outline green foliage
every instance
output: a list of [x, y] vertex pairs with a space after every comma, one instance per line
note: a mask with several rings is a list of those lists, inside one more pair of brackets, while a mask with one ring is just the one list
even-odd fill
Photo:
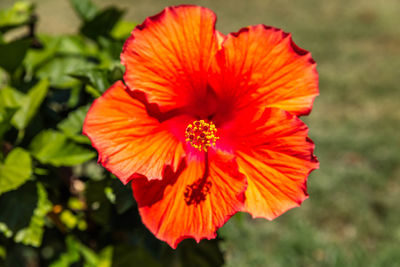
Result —
[[107, 247], [102, 250], [98, 255], [92, 250], [79, 242], [78, 240], [71, 236], [67, 236], [66, 241], [67, 250], [65, 253], [61, 254], [59, 258], [55, 261], [51, 263], [50, 267], [67, 267], [83, 259], [84, 266], [89, 267], [111, 267], [112, 247]]
[[32, 39], [19, 39], [21, 40], [17, 40], [7, 43], [0, 44], [0, 56], [1, 60], [0, 63], [0, 67], [1, 67], [10, 73], [12, 73], [19, 67], [25, 56], [29, 48], [32, 43]]
[[20, 106], [19, 101], [22, 97], [22, 94], [15, 90], [6, 87], [1, 90], [0, 91], [0, 139], [1, 139], [4, 133], [8, 131], [11, 127], [11, 119]]
[[0, 33], [5, 32], [16, 27], [27, 24], [31, 22], [32, 22], [32, 15], [34, 8], [33, 4], [28, 2], [24, 2], [20, 1], [22, 2], [17, 2], [10, 8], [2, 10], [0, 10]]
[[74, 8], [76, 12], [83, 21], [88, 21], [94, 18], [98, 12], [98, 9], [96, 5], [94, 5], [92, 1], [88, 0], [71, 0], [70, 2], [71, 4]]
[[110, 74], [110, 71], [102, 69], [88, 69], [84, 70], [78, 70], [72, 73], [69, 75], [77, 79], [78, 79], [85, 84], [92, 86], [92, 87], [97, 89], [101, 93], [103, 93], [110, 87], [111, 83], [109, 78]]
[[0, 259], [3, 259], [3, 261], [6, 257], [6, 251], [4, 247], [2, 246], [0, 246]]
[[63, 132], [67, 137], [79, 143], [90, 144], [90, 142], [87, 137], [81, 134], [82, 130], [82, 126], [87, 112], [88, 112], [90, 106], [86, 104], [86, 106], [79, 107], [79, 108], [69, 113], [66, 119], [57, 124], [57, 128]]
[[46, 96], [48, 90], [49, 84], [48, 80], [43, 79], [31, 89], [29, 91], [27, 95], [25, 95], [19, 99], [20, 107], [16, 113], [13, 117], [11, 121], [12, 125], [16, 127], [17, 129], [21, 130], [25, 129], [38, 110], [39, 107]]
[[45, 221], [47, 213], [52, 209], [52, 204], [48, 199], [48, 195], [43, 185], [37, 182], [38, 200], [37, 205], [34, 211], [30, 221], [29, 226], [18, 231], [15, 236], [14, 241], [18, 243], [21, 243], [25, 245], [30, 245], [35, 247], [39, 247], [41, 245], [43, 236], [44, 230]]
[[95, 157], [95, 153], [88, 149], [78, 145], [73, 142], [68, 140], [67, 136], [63, 133], [52, 130], [45, 130], [35, 136], [30, 145], [30, 150], [32, 154], [37, 160], [43, 164], [50, 164], [54, 166], [72, 166], [80, 164], [85, 162]]
[[111, 36], [116, 39], [122, 39], [124, 40], [128, 38], [131, 32], [135, 25], [136, 24], [126, 21], [124, 21], [120, 20], [111, 31]]
[[118, 267], [128, 266], [134, 262], [139, 266], [159, 267], [162, 266], [159, 262], [157, 262], [154, 258], [149, 252], [144, 249], [139, 247], [134, 249], [132, 253], [132, 247], [130, 246], [125, 246], [121, 245], [123, 246], [117, 246], [114, 253], [113, 262], [113, 266]]
[[32, 173], [32, 161], [29, 153], [23, 149], [17, 147], [10, 152], [7, 156], [3, 165], [0, 162], [0, 195], [4, 193], [17, 188], [23, 184], [31, 177]]
[[76, 80], [68, 76], [68, 74], [79, 68], [88, 68], [93, 67], [94, 64], [82, 57], [71, 56], [61, 55], [57, 55], [54, 59], [43, 65], [37, 73], [38, 77], [42, 78], [48, 78], [53, 86], [62, 89], [67, 89], [78, 84]]
[[80, 30], [82, 34], [86, 36], [95, 40], [100, 36], [109, 36], [111, 31], [119, 20], [123, 13], [124, 12], [114, 7], [110, 7], [96, 14], [94, 18], [90, 20], [84, 22]]
[[[91, 0], [69, 0], [81, 21], [79, 33], [74, 35], [46, 35], [36, 33], [36, 17], [34, 6], [25, 2], [17, 2], [9, 9], [0, 11], [0, 244], [0, 265], [13, 266], [91, 266], [96, 267], [129, 266], [133, 263], [142, 266], [187, 266], [188, 261], [193, 266], [220, 266], [223, 262], [217, 242], [202, 242], [200, 247], [191, 241], [185, 242], [175, 251], [154, 237], [142, 224], [130, 186], [126, 186], [96, 163], [96, 153], [87, 137], [82, 134], [82, 125], [92, 102], [103, 93], [116, 81], [122, 79], [124, 70], [119, 58], [124, 42], [136, 24], [121, 19], [123, 12], [115, 7], [98, 8]], [[17, 35], [27, 30], [27, 35]]]
[[[303, 204], [271, 222], [260, 219], [253, 220], [247, 214], [236, 214], [218, 233], [224, 239], [217, 242], [202, 241], [199, 245], [186, 240], [174, 251], [153, 237], [142, 224], [129, 186], [124, 186], [96, 163], [95, 158], [82, 164], [56, 167], [49, 163], [43, 164], [32, 155], [32, 174], [29, 180], [16, 189], [0, 194], [0, 266], [50, 266], [61, 261], [62, 266], [81, 266], [94, 263], [93, 254], [99, 259], [97, 266], [161, 266], [221, 265], [222, 256], [218, 248], [222, 248], [226, 266], [333, 266], [398, 266], [400, 261], [400, 204], [399, 102], [400, 38], [399, 16], [400, 0], [377, 1], [351, 0], [323, 1], [313, 0], [295, 1], [235, 0], [229, 1], [195, 0], [190, 2], [209, 7], [218, 14], [217, 29], [224, 33], [235, 31], [246, 25], [264, 23], [292, 32], [293, 39], [299, 46], [311, 51], [319, 72], [321, 95], [317, 97], [311, 117], [303, 118], [310, 127], [310, 136], [316, 144], [316, 153], [321, 163], [320, 170], [313, 172], [308, 181], [309, 198]], [[41, 6], [39, 20], [44, 30], [52, 31], [52, 36], [35, 31], [33, 39], [11, 34], [12, 29], [27, 31], [34, 20], [31, 5], [10, 0], [0, 0], [0, 6], [15, 2], [13, 19], [4, 19], [9, 11], [0, 11], [0, 45], [23, 39], [33, 41], [25, 54], [15, 48], [15, 59], [24, 58], [20, 64], [6, 63], [14, 65], [12, 73], [0, 67], [0, 161], [3, 165], [8, 155], [17, 148], [27, 151], [33, 139], [45, 129], [65, 135], [67, 142], [88, 149], [87, 138], [81, 135], [81, 125], [83, 112], [109, 83], [113, 83], [123, 71], [119, 63], [122, 44], [135, 24], [120, 19], [111, 31], [89, 33], [90, 38], [82, 34], [61, 34], [65, 32], [79, 32], [79, 28], [70, 29], [74, 18], [70, 11], [49, 17], [47, 4], [59, 7], [58, 12], [65, 8], [62, 1], [34, 1]], [[45, 216], [42, 243], [37, 247], [15, 243], [15, 233], [30, 226], [39, 199], [36, 181], [42, 184], [54, 208]], [[21, 105], [21, 100], [41, 79], [47, 79], [50, 83], [46, 96], [22, 133], [10, 122]], [[166, 1], [151, 0], [143, 1], [120, 0], [136, 18], [143, 18], [165, 7]], [[82, 28], [86, 21], [91, 21], [103, 11], [90, 1], [76, 0], [69, 2], [75, 4]], [[66, 26], [46, 27], [63, 20]], [[94, 79], [98, 73], [115, 73]], [[110, 196], [110, 187], [115, 197], [115, 204]], [[82, 245], [89, 249], [83, 256]], [[3, 60], [4, 53], [0, 52], [0, 66]], [[105, 0], [95, 0], [104, 5]], [[76, 222], [68, 226], [69, 220]], [[96, 75], [90, 74], [95, 69]]]
[[[14, 232], [26, 227], [29, 225], [30, 219], [34, 212], [37, 203], [38, 197], [36, 185], [34, 182], [29, 182], [20, 187], [18, 190], [11, 191], [4, 194], [0, 197], [0, 221], [6, 225], [8, 229]], [[18, 212], [15, 212], [17, 208]]]

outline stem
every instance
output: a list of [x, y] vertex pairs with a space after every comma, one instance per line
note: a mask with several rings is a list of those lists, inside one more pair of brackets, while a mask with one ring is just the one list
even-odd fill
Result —
[[25, 130], [23, 129], [22, 129], [18, 131], [18, 133], [16, 141], [16, 145], [19, 145], [23, 139], [25, 134]]

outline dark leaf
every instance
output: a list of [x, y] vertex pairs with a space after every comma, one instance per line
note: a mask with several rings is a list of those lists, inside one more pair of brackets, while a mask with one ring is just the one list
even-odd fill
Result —
[[110, 73], [109, 76], [109, 80], [111, 84], [112, 84], [119, 80], [122, 80], [123, 78], [124, 71], [122, 69], [123, 66], [119, 67], [117, 66], [116, 65]]
[[189, 265], [195, 267], [218, 267], [224, 265], [224, 260], [223, 255], [220, 250], [218, 246], [218, 240], [203, 241], [198, 244], [193, 240], [189, 239], [190, 240], [185, 240], [179, 245], [177, 249], [180, 253], [181, 259], [183, 266]]
[[121, 52], [123, 47], [124, 41], [120, 40], [114, 40], [100, 36], [98, 39], [100, 45], [103, 51], [106, 51], [108, 56], [112, 59], [114, 60], [118, 60], [119, 62], [120, 54]]
[[94, 18], [90, 20], [85, 22], [81, 28], [81, 33], [90, 38], [96, 40], [100, 36], [109, 36], [111, 31], [119, 20], [124, 12], [114, 7], [110, 7], [105, 9], [97, 14]]
[[[161, 267], [162, 265], [154, 259], [152, 255], [147, 251], [141, 247], [124, 245], [119, 245], [115, 247], [112, 263], [112, 267], [117, 267], [132, 266], [132, 263], [135, 263], [135, 266], [158, 267]], [[191, 266], [190, 263], [186, 266]]]
[[[11, 267], [25, 267], [29, 266], [29, 262], [32, 262], [29, 260], [32, 260], [32, 256], [35, 257], [36, 255], [33, 256], [31, 248], [21, 245], [17, 244], [13, 246], [8, 248], [7, 253], [7, 258], [6, 258], [4, 266]], [[4, 265], [1, 265], [1, 260], [0, 262], [0, 267]]]
[[0, 67], [1, 67], [11, 74], [19, 67], [24, 59], [27, 52], [32, 42], [32, 39], [20, 39], [12, 42], [0, 44]]
[[4, 194], [0, 196], [0, 222], [5, 223], [10, 230], [14, 232], [19, 230], [28, 226], [30, 222], [30, 220], [37, 205], [38, 197], [36, 183], [32, 182], [28, 182], [16, 190], [11, 191]]
[[5, 247], [4, 247], [0, 245], [0, 264], [2, 259], [3, 260], [5, 259], [7, 254], [6, 251]]
[[109, 227], [110, 226], [109, 221], [110, 220], [111, 204], [107, 197], [105, 193], [105, 188], [107, 185], [107, 181], [102, 180], [100, 181], [90, 181], [86, 183], [87, 187], [85, 194], [87, 201], [88, 205], [90, 208], [90, 216], [92, 220], [101, 225]]
[[37, 206], [31, 219], [29, 226], [25, 228], [18, 231], [15, 236], [14, 241], [18, 243], [21, 243], [25, 245], [30, 245], [38, 248], [41, 244], [44, 231], [45, 217], [52, 208], [52, 204], [48, 199], [47, 193], [43, 185], [37, 182], [38, 199]]
[[17, 108], [0, 107], [0, 140], [1, 140], [4, 134], [11, 128], [11, 124], [10, 121], [13, 116], [17, 110]]
[[135, 204], [132, 191], [130, 185], [123, 185], [119, 180], [115, 179], [114, 179], [112, 183], [112, 187], [116, 198], [115, 203], [117, 211], [118, 214], [122, 214], [130, 208]]

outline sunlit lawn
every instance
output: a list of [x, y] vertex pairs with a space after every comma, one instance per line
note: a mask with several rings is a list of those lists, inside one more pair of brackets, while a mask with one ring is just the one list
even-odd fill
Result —
[[[226, 33], [247, 25], [262, 23], [279, 27], [293, 34], [294, 41], [311, 52], [317, 63], [320, 76], [320, 95], [317, 99], [311, 116], [304, 119], [310, 127], [310, 135], [316, 144], [316, 153], [322, 166], [310, 176], [308, 185], [310, 197], [301, 207], [290, 211], [272, 222], [259, 219], [255, 220], [244, 214], [235, 217], [218, 232], [224, 239], [223, 248], [226, 253], [227, 266], [400, 266], [400, 76], [400, 0], [346, 0], [328, 1], [308, 0], [304, 1], [286, 0], [278, 1], [250, 0], [214, 1], [187, 1], [212, 8], [218, 15], [217, 28]], [[52, 33], [71, 32], [78, 23], [66, 0], [38, 1], [41, 20], [40, 29]], [[159, 12], [165, 5], [185, 3], [181, 1], [140, 1], [126, 0], [114, 1], [98, 0], [102, 5], [115, 4], [127, 8], [127, 18], [139, 23], [147, 16]], [[0, 7], [13, 1], [2, 0]]]

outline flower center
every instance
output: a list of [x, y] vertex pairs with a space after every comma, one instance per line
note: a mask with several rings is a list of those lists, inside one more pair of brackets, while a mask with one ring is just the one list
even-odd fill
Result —
[[188, 143], [193, 147], [197, 149], [201, 152], [202, 151], [207, 152], [210, 146], [215, 146], [215, 142], [220, 138], [216, 136], [217, 129], [212, 121], [206, 122], [203, 120], [195, 121], [187, 126], [185, 136]]

